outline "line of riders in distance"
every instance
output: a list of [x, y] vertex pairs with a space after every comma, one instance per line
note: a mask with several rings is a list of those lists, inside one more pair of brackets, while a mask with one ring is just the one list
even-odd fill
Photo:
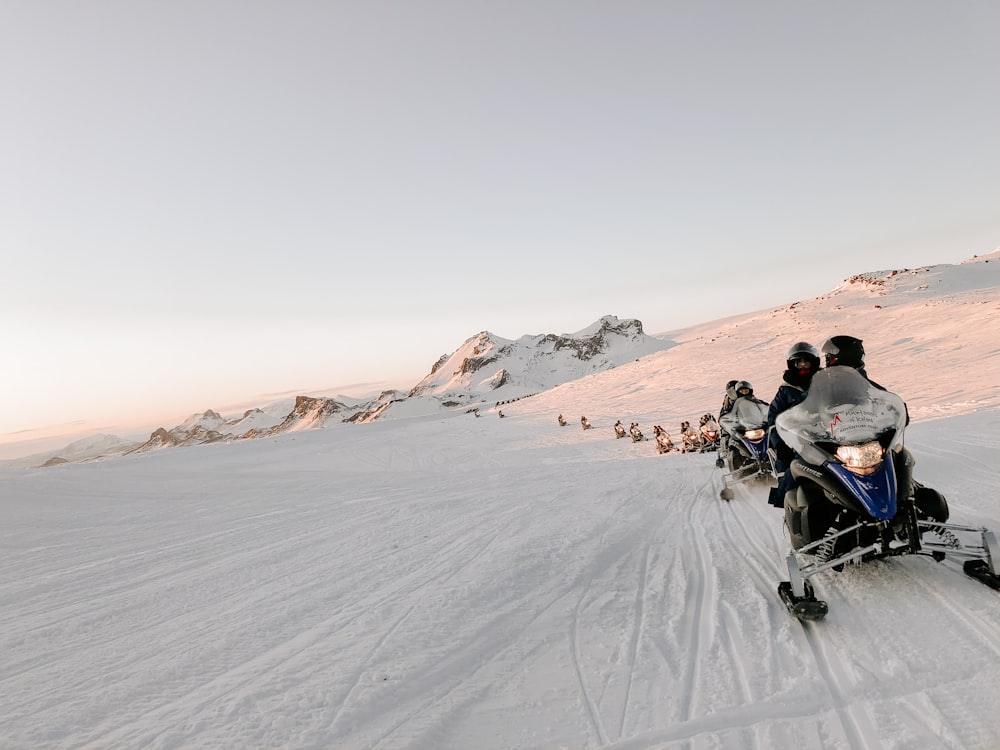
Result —
[[[705, 413], [699, 420], [699, 429], [695, 430], [688, 421], [682, 421], [680, 428], [680, 446], [675, 445], [666, 429], [659, 425], [654, 425], [653, 430], [658, 452], [663, 453], [673, 450], [679, 450], [684, 453], [691, 452], [703, 452], [717, 450], [720, 444], [721, 431], [718, 423], [710, 413]], [[638, 424], [634, 422], [630, 424], [627, 431], [620, 419], [612, 426], [616, 440], [630, 435], [632, 442], [640, 442], [646, 440]], [[580, 421], [583, 430], [591, 429], [592, 425], [586, 416], [582, 416]], [[558, 418], [559, 426], [565, 426], [567, 422], [561, 413]]]

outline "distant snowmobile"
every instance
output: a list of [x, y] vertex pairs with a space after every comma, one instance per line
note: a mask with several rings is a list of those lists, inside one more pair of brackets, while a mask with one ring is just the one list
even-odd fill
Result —
[[591, 425], [588, 419], [584, 415], [581, 418], [581, 423], [582, 429], [586, 430], [591, 429]]
[[723, 499], [730, 500], [734, 497], [730, 484], [758, 480], [774, 483], [774, 477], [770, 459], [767, 454], [768, 436], [766, 429], [768, 405], [752, 398], [742, 397], [736, 399], [731, 410], [721, 418], [720, 422], [727, 435], [725, 455], [718, 458], [717, 465], [723, 465], [727, 470], [723, 477], [723, 488], [720, 494]]
[[821, 619], [828, 611], [827, 603], [816, 598], [809, 579], [826, 570], [842, 570], [845, 564], [910, 554], [929, 555], [941, 562], [947, 555], [964, 560], [964, 572], [997, 590], [1000, 586], [1000, 551], [994, 531], [948, 523], [949, 511], [945, 497], [912, 481], [913, 456], [902, 447], [906, 416], [904, 401], [894, 394], [876, 388], [851, 367], [830, 367], [814, 375], [807, 399], [778, 416], [775, 426], [781, 439], [798, 454], [789, 467], [798, 485], [785, 496], [785, 515], [792, 548], [786, 559], [790, 580], [779, 583], [778, 594], [791, 614], [802, 620]]
[[558, 414], [558, 424], [561, 426], [565, 426], [568, 424], [567, 423], [562, 414]]
[[654, 426], [654, 433], [658, 454], [662, 454], [668, 452], [674, 448], [674, 446], [669, 435], [665, 429], [658, 425]]
[[617, 439], [624, 438], [626, 434], [626, 430], [620, 420], [615, 423], [614, 428], [614, 432]]
[[683, 421], [681, 425], [680, 433], [681, 437], [681, 453], [696, 452], [701, 452], [702, 448], [702, 442], [699, 433], [693, 429], [688, 421]]
[[637, 423], [632, 423], [629, 430], [631, 436], [632, 442], [639, 442], [644, 440], [644, 437]]
[[700, 420], [700, 426], [699, 430], [702, 444], [702, 451], [714, 451], [718, 449], [720, 440], [720, 428], [718, 423], [711, 414], [706, 413]]

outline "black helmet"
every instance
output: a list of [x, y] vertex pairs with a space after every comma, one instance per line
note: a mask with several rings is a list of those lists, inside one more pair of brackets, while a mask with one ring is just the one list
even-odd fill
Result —
[[821, 362], [820, 357], [820, 352], [812, 345], [807, 342], [796, 342], [788, 351], [786, 357], [786, 365], [789, 370], [796, 370], [801, 369], [794, 365], [798, 360], [807, 360], [811, 365], [811, 371], [814, 373], [819, 370]]
[[851, 336], [839, 335], [827, 339], [822, 346], [822, 351], [825, 356], [827, 366], [841, 365], [856, 368], [864, 367], [864, 358], [865, 354], [862, 340]]
[[[737, 397], [746, 396], [753, 396], [753, 387], [748, 381], [742, 380], [735, 383], [735, 390]], [[743, 390], [747, 390], [747, 393], [742, 393]]]

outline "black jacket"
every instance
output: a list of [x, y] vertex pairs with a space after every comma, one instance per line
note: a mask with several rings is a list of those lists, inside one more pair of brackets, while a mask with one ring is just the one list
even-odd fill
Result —
[[805, 376], [800, 375], [797, 370], [788, 369], [784, 372], [782, 378], [784, 382], [779, 388], [770, 404], [767, 419], [768, 427], [773, 426], [778, 415], [784, 411], [800, 403], [806, 398], [811, 380], [814, 373], [810, 373]]
[[780, 462], [778, 468], [783, 471], [792, 458], [792, 452], [783, 442], [774, 427], [776, 419], [780, 414], [805, 400], [814, 372], [803, 376], [797, 370], [787, 369], [783, 374], [782, 378], [784, 382], [779, 388], [770, 404], [767, 417], [767, 424], [770, 431], [770, 446], [775, 450]]

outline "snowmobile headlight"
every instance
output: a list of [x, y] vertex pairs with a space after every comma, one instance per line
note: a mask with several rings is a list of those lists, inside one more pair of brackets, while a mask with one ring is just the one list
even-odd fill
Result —
[[884, 449], [879, 442], [876, 441], [856, 446], [841, 446], [837, 448], [836, 456], [846, 468], [856, 474], [867, 475], [873, 473], [884, 457]]
[[763, 438], [765, 433], [765, 429], [759, 428], [757, 429], [750, 429], [745, 432], [745, 437], [749, 440], [753, 441], [757, 441]]

